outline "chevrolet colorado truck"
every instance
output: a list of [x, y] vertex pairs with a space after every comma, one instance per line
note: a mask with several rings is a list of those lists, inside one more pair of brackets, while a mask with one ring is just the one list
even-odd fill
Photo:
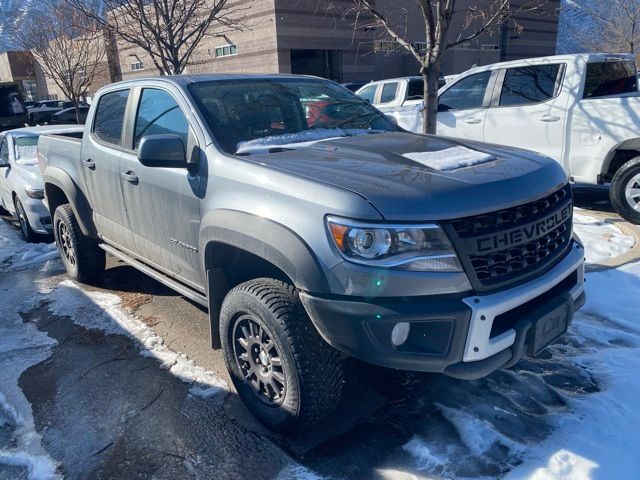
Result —
[[522, 150], [404, 132], [367, 102], [333, 82], [312, 77], [280, 75], [205, 75], [136, 79], [101, 88], [92, 104], [82, 138], [74, 134], [41, 136], [37, 147], [45, 165], [45, 189], [56, 241], [69, 276], [84, 283], [103, 274], [106, 251], [209, 309], [212, 347], [221, 348], [235, 388], [253, 415], [277, 432], [307, 428], [332, 411], [341, 396], [343, 358], [347, 356], [394, 369], [442, 373], [462, 379], [474, 379], [513, 365], [525, 355], [534, 355], [565, 332], [575, 310], [584, 304], [583, 247], [572, 230], [572, 195], [566, 174], [556, 161]]
[[[527, 59], [494, 64], [472, 69], [460, 75], [440, 89], [437, 134], [524, 148], [541, 153], [559, 162], [573, 181], [579, 184], [608, 185], [612, 204], [617, 212], [628, 221], [640, 225], [640, 122], [637, 116], [640, 105], [635, 55], [587, 54], [574, 54]], [[396, 118], [400, 126], [411, 131], [422, 131], [422, 114], [418, 106], [381, 110]]]

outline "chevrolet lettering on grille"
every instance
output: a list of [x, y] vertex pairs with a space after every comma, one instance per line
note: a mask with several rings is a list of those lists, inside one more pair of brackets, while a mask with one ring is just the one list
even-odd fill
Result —
[[525, 225], [501, 232], [479, 237], [467, 239], [470, 250], [480, 254], [501, 250], [519, 245], [541, 237], [557, 228], [566, 222], [572, 216], [572, 205], [569, 203], [561, 209], [542, 219]]

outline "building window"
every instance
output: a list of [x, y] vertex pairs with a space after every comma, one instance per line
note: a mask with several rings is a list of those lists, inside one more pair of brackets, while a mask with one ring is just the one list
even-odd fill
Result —
[[400, 45], [397, 41], [385, 40], [375, 40], [374, 43], [374, 52], [387, 52], [396, 51], [400, 49]]
[[228, 45], [221, 46], [215, 48], [215, 56], [216, 58], [229, 56], [237, 55], [237, 45], [235, 44], [230, 44]]
[[144, 65], [142, 61], [137, 61], [139, 62], [132, 63], [131, 66], [131, 70], [134, 71], [142, 70], [144, 67]]
[[425, 42], [414, 42], [413, 45], [416, 50], [420, 52], [426, 52], [427, 47], [427, 43]]
[[457, 45], [452, 48], [456, 49], [471, 49], [471, 42], [464, 42], [462, 43]]
[[500, 45], [492, 44], [482, 44], [481, 46], [481, 50], [494, 51], [496, 51], [500, 49], [499, 46]]

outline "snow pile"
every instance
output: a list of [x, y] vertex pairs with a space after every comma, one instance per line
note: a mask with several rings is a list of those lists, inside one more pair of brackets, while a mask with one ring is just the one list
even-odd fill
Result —
[[128, 314], [121, 307], [121, 298], [114, 294], [84, 291], [75, 283], [70, 280], [65, 280], [53, 288], [50, 297], [53, 301], [49, 306], [50, 311], [57, 315], [70, 317], [73, 322], [86, 328], [100, 330], [108, 334], [124, 334], [134, 339], [141, 345], [141, 355], [154, 358], [160, 362], [160, 368], [167, 370], [184, 382], [191, 385], [190, 394], [206, 398], [227, 393], [229, 389], [226, 382], [193, 362], [185, 354], [171, 350], [164, 343], [163, 339], [144, 323]]
[[236, 154], [240, 155], [245, 154], [262, 154], [269, 153], [269, 149], [277, 148], [290, 149], [302, 148], [310, 146], [320, 141], [337, 139], [342, 137], [381, 133], [379, 130], [357, 129], [348, 129], [335, 128], [331, 129], [317, 129], [302, 131], [297, 133], [269, 136], [252, 140], [237, 143], [237, 149]]
[[629, 251], [635, 244], [635, 238], [622, 232], [613, 224], [607, 221], [601, 220], [584, 214], [582, 210], [574, 209], [574, 229], [583, 243], [585, 247], [587, 262], [596, 264], [622, 255]]
[[463, 146], [457, 146], [438, 151], [424, 152], [412, 152], [403, 154], [403, 156], [435, 170], [442, 171], [447, 171], [472, 166], [489, 162], [496, 159], [492, 155], [474, 150]]
[[55, 244], [34, 243], [30, 244], [24, 242], [15, 228], [1, 220], [0, 225], [0, 272], [5, 271], [15, 271], [30, 268], [36, 265], [60, 258]]

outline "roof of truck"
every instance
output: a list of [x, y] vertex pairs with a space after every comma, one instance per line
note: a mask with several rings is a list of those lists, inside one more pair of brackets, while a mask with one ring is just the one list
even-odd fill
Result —
[[211, 81], [240, 80], [256, 80], [283, 79], [304, 78], [322, 80], [328, 80], [323, 78], [309, 75], [283, 74], [240, 73], [221, 74], [203, 73], [201, 74], [189, 74], [173, 75], [150, 77], [143, 77], [125, 80], [111, 84], [108, 86], [134, 84], [144, 82], [163, 81], [184, 86], [195, 83]]
[[10, 133], [13, 135], [35, 135], [50, 134], [69, 133], [78, 131], [82, 131], [84, 127], [81, 125], [68, 124], [70, 125], [58, 125], [32, 126], [19, 128], [10, 130], [4, 133]]

